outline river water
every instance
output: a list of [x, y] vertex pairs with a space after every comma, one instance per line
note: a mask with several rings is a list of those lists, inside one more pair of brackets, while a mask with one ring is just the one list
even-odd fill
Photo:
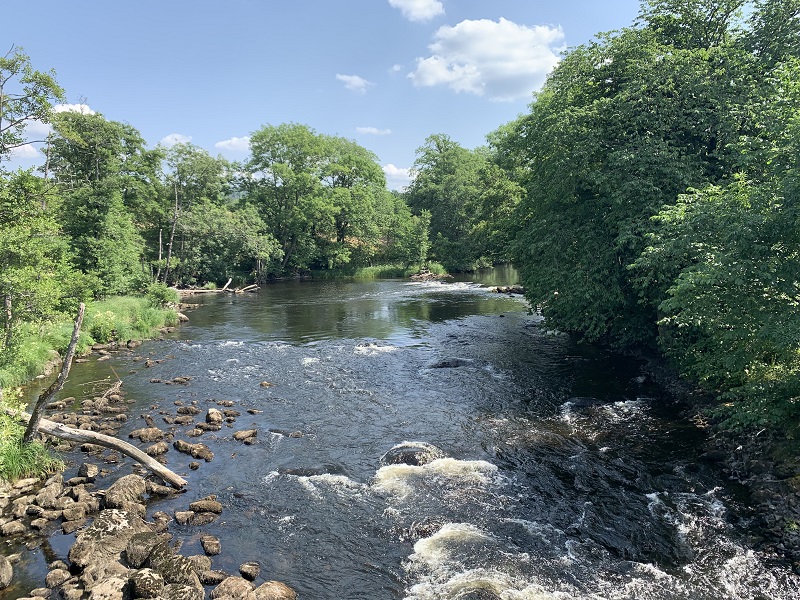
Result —
[[[189, 479], [188, 493], [151, 504], [148, 510], [185, 510], [191, 500], [216, 493], [225, 507], [220, 521], [201, 527], [170, 525], [185, 554], [200, 553], [199, 534], [217, 534], [223, 547], [213, 566], [234, 572], [243, 561], [258, 560], [263, 578], [285, 581], [303, 598], [324, 599], [765, 599], [797, 598], [797, 580], [785, 565], [760, 552], [745, 495], [713, 467], [698, 461], [704, 435], [680, 416], [680, 408], [640, 373], [641, 365], [547, 329], [520, 298], [493, 293], [483, 284], [504, 282], [478, 278], [443, 282], [284, 282], [266, 286], [256, 294], [196, 296], [190, 322], [163, 341], [148, 342], [134, 352], [75, 366], [66, 395], [78, 396], [113, 370], [121, 375], [129, 398], [136, 400], [122, 435], [144, 425], [140, 415], [175, 414], [175, 402], [195, 402], [202, 410], [228, 399], [242, 414], [231, 427], [191, 440], [179, 426], [175, 437], [208, 444], [217, 456], [194, 472], [187, 467], [191, 458], [170, 450], [167, 465]], [[441, 450], [440, 458], [423, 465], [383, 464], [380, 457], [405, 441], [430, 444]], [[45, 557], [64, 557], [73, 537], [53, 533]], [[257, 428], [257, 443], [248, 446], [231, 439], [234, 430]], [[191, 376], [187, 386], [149, 382]], [[100, 485], [131, 471], [126, 462]], [[163, 361], [144, 369], [142, 356]], [[85, 458], [79, 454], [65, 456], [76, 465]]]

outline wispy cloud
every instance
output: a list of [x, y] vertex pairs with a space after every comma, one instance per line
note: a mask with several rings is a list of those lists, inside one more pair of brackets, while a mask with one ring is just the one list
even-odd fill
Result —
[[250, 138], [249, 136], [242, 137], [233, 137], [229, 139], [214, 143], [215, 148], [225, 151], [234, 152], [245, 152], [249, 151]]
[[192, 136], [188, 136], [183, 134], [177, 133], [171, 133], [161, 139], [159, 143], [164, 146], [169, 148], [178, 144], [187, 144], [192, 141]]
[[13, 148], [10, 152], [11, 159], [24, 160], [28, 160], [40, 158], [43, 155], [31, 144], [26, 144]]
[[374, 86], [374, 84], [363, 78], [357, 75], [349, 75], [337, 74], [336, 79], [343, 82], [345, 86], [345, 88], [360, 94], [365, 94], [368, 87]]
[[496, 101], [510, 101], [527, 97], [544, 83], [546, 76], [558, 63], [558, 53], [562, 48], [564, 34], [560, 27], [537, 26], [529, 27], [500, 18], [497, 22], [489, 20], [466, 20], [454, 26], [444, 26], [438, 29], [429, 48], [432, 53], [429, 57], [417, 59], [416, 70], [408, 75], [417, 87], [447, 86], [455, 92], [464, 92], [486, 97]]
[[382, 168], [386, 177], [388, 188], [401, 191], [410, 184], [411, 178], [410, 169], [398, 167], [390, 163], [382, 166]]
[[403, 16], [410, 21], [419, 22], [423, 22], [428, 21], [437, 16], [445, 13], [443, 5], [439, 0], [389, 0], [390, 6], [400, 9]]
[[391, 129], [381, 129], [374, 127], [357, 127], [356, 129], [357, 133], [361, 134], [370, 135], [377, 135], [381, 136], [384, 135], [388, 135], [392, 133]]

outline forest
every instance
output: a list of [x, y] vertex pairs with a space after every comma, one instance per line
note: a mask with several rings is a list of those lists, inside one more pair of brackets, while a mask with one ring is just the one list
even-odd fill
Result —
[[[436, 262], [449, 271], [466, 271], [510, 260], [519, 270], [529, 300], [551, 327], [624, 352], [664, 356], [682, 376], [716, 399], [708, 414], [725, 428], [742, 434], [768, 430], [794, 440], [800, 421], [800, 229], [798, 218], [800, 139], [800, 0], [645, 0], [635, 23], [568, 50], [523, 115], [488, 134], [486, 146], [468, 150], [445, 134], [431, 134], [418, 150], [411, 183], [403, 193], [389, 191], [376, 155], [349, 139], [319, 133], [302, 123], [265, 124], [251, 134], [249, 158], [234, 164], [190, 144], [151, 148], [134, 126], [94, 114], [51, 110], [65, 95], [52, 71], [37, 70], [20, 47], [0, 59], [0, 161], [25, 142], [28, 122], [50, 123], [52, 132], [42, 141], [47, 160], [40, 170], [0, 172], [0, 295], [3, 299], [0, 372], [12, 370], [29, 338], [43, 336], [53, 324], [69, 322], [79, 303], [145, 293], [154, 311], [172, 299], [168, 287], [217, 286], [299, 275], [354, 274], [358, 268], [396, 265], [400, 272]], [[4, 388], [22, 382], [0, 376]]]

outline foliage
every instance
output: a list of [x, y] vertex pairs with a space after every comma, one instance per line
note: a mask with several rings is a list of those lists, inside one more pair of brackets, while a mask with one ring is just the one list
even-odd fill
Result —
[[42, 477], [65, 468], [63, 461], [52, 455], [49, 449], [39, 441], [27, 444], [23, 443], [25, 428], [18, 420], [6, 413], [5, 408], [14, 411], [21, 411], [25, 408], [20, 400], [21, 394], [19, 389], [10, 390], [4, 397], [0, 397], [0, 481], [7, 481], [12, 482], [22, 478], [33, 477]]
[[0, 58], [0, 160], [7, 159], [12, 150], [29, 143], [25, 136], [25, 127], [34, 122], [49, 123], [51, 116], [51, 102], [63, 99], [64, 92], [55, 80], [55, 75], [52, 71], [44, 72], [34, 70], [31, 66], [29, 58], [20, 47], [12, 46], [8, 53]]
[[94, 343], [107, 343], [111, 342], [124, 343], [130, 340], [140, 340], [154, 337], [162, 326], [173, 326], [177, 324], [177, 313], [172, 309], [154, 308], [148, 298], [144, 297], [114, 297], [113, 298], [100, 302], [96, 302], [87, 307], [84, 328], [90, 335]]
[[167, 285], [159, 282], [153, 282], [147, 288], [145, 294], [150, 306], [154, 308], [163, 308], [168, 306], [177, 304], [180, 300], [178, 292], [173, 288], [168, 287]]

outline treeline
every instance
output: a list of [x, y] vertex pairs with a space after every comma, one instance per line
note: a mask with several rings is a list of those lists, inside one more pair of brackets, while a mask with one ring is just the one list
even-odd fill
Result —
[[800, 415], [800, 229], [798, 199], [800, 172], [800, 1], [796, 0], [653, 0], [645, 2], [633, 27], [598, 36], [595, 41], [568, 51], [530, 107], [530, 111], [495, 133], [491, 139], [495, 155], [504, 157], [501, 165], [526, 192], [515, 213], [512, 252], [531, 301], [541, 309], [551, 326], [627, 350], [659, 348], [689, 377], [720, 397], [720, 413], [731, 427], [775, 427], [796, 434]]

